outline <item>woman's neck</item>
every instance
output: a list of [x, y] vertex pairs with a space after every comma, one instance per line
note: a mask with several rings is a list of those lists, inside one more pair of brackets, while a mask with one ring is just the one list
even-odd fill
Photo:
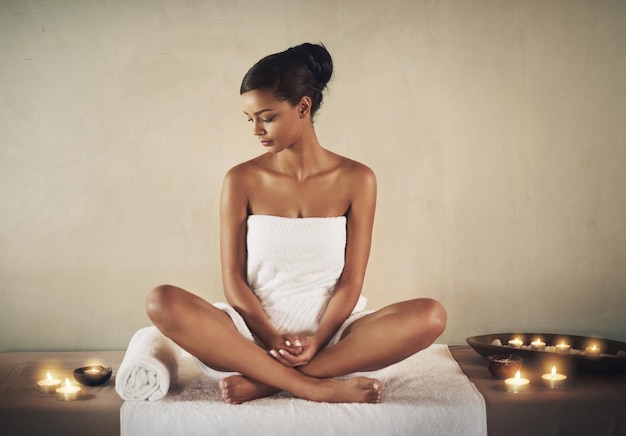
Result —
[[289, 148], [271, 156], [274, 167], [279, 172], [294, 178], [299, 181], [303, 181], [312, 176], [324, 170], [328, 163], [329, 152], [322, 147], [317, 139], [315, 132], [311, 128], [311, 132]]

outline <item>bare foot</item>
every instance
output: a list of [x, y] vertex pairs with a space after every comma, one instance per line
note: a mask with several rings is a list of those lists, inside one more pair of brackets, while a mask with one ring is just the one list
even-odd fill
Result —
[[269, 396], [279, 391], [279, 390], [270, 386], [241, 375], [233, 375], [220, 380], [219, 385], [222, 397], [225, 402], [232, 404], [239, 404], [248, 401]]
[[[381, 399], [381, 390], [382, 384], [379, 380], [363, 377], [356, 377], [342, 380], [328, 379], [320, 379], [309, 385], [294, 389], [292, 393], [301, 398], [319, 402], [340, 403], [379, 403]], [[222, 397], [226, 403], [237, 404], [269, 396], [280, 390], [242, 375], [235, 375], [222, 379], [219, 383]]]
[[335, 403], [377, 403], [381, 401], [381, 390], [382, 384], [379, 380], [362, 377], [356, 377], [344, 380], [326, 379], [322, 379], [318, 381], [316, 388], [307, 395], [308, 399], [315, 401]]

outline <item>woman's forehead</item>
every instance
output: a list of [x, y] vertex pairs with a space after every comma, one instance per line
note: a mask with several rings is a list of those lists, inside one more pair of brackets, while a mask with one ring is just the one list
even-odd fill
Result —
[[271, 91], [265, 90], [254, 90], [243, 93], [241, 96], [243, 111], [249, 114], [255, 114], [261, 111], [278, 109], [287, 103], [284, 101], [277, 100]]

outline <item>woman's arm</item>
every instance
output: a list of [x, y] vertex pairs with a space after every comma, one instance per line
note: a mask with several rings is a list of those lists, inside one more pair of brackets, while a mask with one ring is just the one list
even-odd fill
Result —
[[347, 238], [344, 268], [315, 336], [321, 348], [327, 343], [353, 311], [361, 293], [371, 246], [372, 234], [376, 203], [376, 177], [372, 170], [363, 165], [354, 163], [357, 167], [349, 183], [352, 194], [352, 198], [347, 215]]
[[279, 334], [270, 322], [260, 303], [247, 284], [246, 274], [247, 250], [246, 245], [248, 206], [248, 198], [245, 187], [249, 178], [248, 172], [243, 165], [231, 169], [226, 175], [223, 184], [220, 205], [220, 243], [222, 276], [225, 296], [229, 304], [235, 308], [241, 315], [252, 332], [269, 348], [274, 347], [276, 338]]

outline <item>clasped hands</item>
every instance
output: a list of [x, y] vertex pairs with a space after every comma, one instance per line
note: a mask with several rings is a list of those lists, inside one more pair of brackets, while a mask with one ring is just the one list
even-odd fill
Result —
[[275, 336], [270, 344], [269, 352], [274, 358], [285, 366], [292, 367], [303, 366], [310, 362], [317, 353], [320, 346], [315, 336], [309, 336], [301, 337], [289, 334]]

